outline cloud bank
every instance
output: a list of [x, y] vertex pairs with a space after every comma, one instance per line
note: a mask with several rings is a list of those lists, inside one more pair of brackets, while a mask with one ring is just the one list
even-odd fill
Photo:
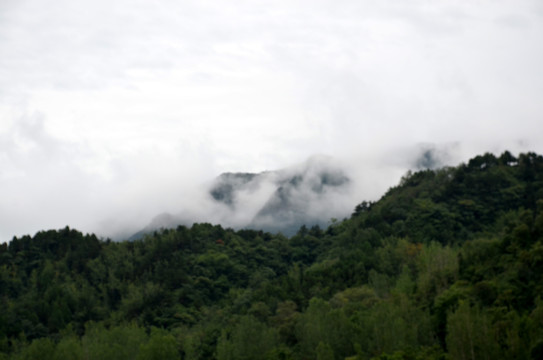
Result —
[[[543, 153], [543, 71], [543, 4], [534, 0], [488, 2], [426, 1], [266, 1], [255, 4], [242, 0], [225, 3], [193, 1], [71, 1], [5, 0], [0, 5], [0, 241], [6, 241], [12, 236], [68, 225], [110, 236], [149, 222], [158, 213], [192, 212], [198, 218], [221, 218], [220, 214], [205, 214], [205, 191], [196, 190], [223, 172], [263, 172], [301, 163], [314, 154], [326, 154], [347, 164], [353, 180], [353, 203], [378, 197], [409, 168], [461, 162], [478, 153], [531, 150]], [[417, 164], [412, 161], [429, 148], [437, 150]]]

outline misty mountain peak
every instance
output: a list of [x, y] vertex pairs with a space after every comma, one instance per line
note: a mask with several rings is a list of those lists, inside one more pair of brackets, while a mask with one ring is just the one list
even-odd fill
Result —
[[272, 231], [292, 232], [304, 224], [312, 225], [317, 224], [324, 225], [329, 217], [338, 215], [327, 213], [332, 194], [336, 195], [350, 185], [350, 180], [345, 171], [333, 161], [331, 157], [316, 155], [302, 163], [283, 169], [256, 174], [244, 173], [225, 173], [218, 177], [209, 192], [211, 196], [216, 202], [224, 204], [232, 209], [243, 208], [244, 204], [242, 200], [249, 194], [255, 194], [262, 188], [271, 189], [271, 191], [259, 193], [262, 201], [248, 227], [257, 227]]
[[275, 193], [277, 197], [284, 198], [290, 195], [293, 190], [306, 191], [317, 194], [323, 193], [328, 187], [339, 187], [346, 184], [350, 181], [344, 171], [332, 162], [333, 158], [322, 155], [314, 155], [305, 162], [287, 168], [274, 171], [266, 171], [258, 174], [252, 173], [223, 173], [217, 178], [210, 189], [209, 193], [214, 200], [232, 207], [235, 207], [238, 196], [240, 192], [249, 191], [254, 191], [260, 187], [264, 183], [271, 184], [276, 188]]
[[[218, 176], [207, 189], [206, 200], [203, 206], [209, 207], [205, 212], [215, 214], [217, 221], [224, 225], [239, 228], [245, 227], [262, 229], [266, 231], [280, 231], [287, 235], [295, 233], [302, 225], [318, 225], [325, 226], [330, 218], [347, 216], [354, 206], [348, 193], [351, 186], [351, 180], [344, 169], [329, 156], [316, 155], [304, 162], [282, 169], [257, 173], [239, 172], [227, 172]], [[137, 237], [160, 228], [176, 226], [180, 224], [190, 224], [195, 221], [190, 213], [174, 215], [164, 213], [154, 218], [151, 223], [136, 235]]]
[[250, 173], [231, 173], [230, 172], [221, 174], [215, 182], [214, 185], [210, 191], [210, 195], [212, 196], [214, 200], [224, 203], [230, 206], [234, 204], [235, 191], [239, 189], [245, 188], [258, 174]]

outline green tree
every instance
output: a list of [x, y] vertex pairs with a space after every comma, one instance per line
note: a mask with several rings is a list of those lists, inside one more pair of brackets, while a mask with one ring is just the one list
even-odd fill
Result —
[[226, 333], [223, 331], [219, 340], [217, 351], [217, 355], [219, 359], [224, 360], [230, 359], [234, 360], [255, 359], [257, 358], [264, 359], [273, 357], [275, 348], [278, 344], [278, 337], [276, 329], [270, 329], [267, 325], [260, 322], [251, 316], [243, 316], [238, 324], [233, 329], [229, 339], [227, 339]]
[[101, 323], [88, 323], [86, 329], [86, 333], [82, 339], [82, 344], [85, 352], [88, 359], [112, 360], [135, 359], [139, 353], [140, 345], [147, 342], [148, 338], [144, 329], [134, 324], [120, 325], [112, 327], [108, 329]]
[[448, 316], [447, 325], [447, 348], [453, 360], [467, 360], [486, 359], [491, 360], [500, 358], [500, 352], [489, 316], [476, 307], [471, 307], [467, 301], [461, 301], [458, 308]]
[[149, 342], [140, 345], [140, 350], [135, 360], [171, 360], [180, 359], [177, 342], [173, 336], [164, 330], [152, 327]]
[[305, 358], [315, 358], [317, 348], [320, 342], [327, 343], [331, 348], [336, 356], [344, 357], [353, 353], [352, 337], [355, 335], [348, 319], [342, 309], [332, 309], [328, 302], [318, 298], [312, 298], [305, 313], [302, 314], [297, 325], [297, 335], [301, 356]]
[[316, 350], [316, 359], [319, 360], [334, 360], [334, 353], [331, 347], [327, 343], [323, 342], [319, 342], [319, 343]]
[[34, 339], [29, 346], [25, 347], [17, 357], [18, 359], [25, 360], [43, 359], [44, 360], [55, 360], [55, 344], [51, 339], [45, 338], [40, 339]]
[[81, 360], [85, 359], [82, 346], [80, 341], [77, 337], [73, 336], [64, 336], [61, 340], [56, 347], [56, 350], [54, 355], [54, 359], [57, 360], [71, 359], [74, 360]]

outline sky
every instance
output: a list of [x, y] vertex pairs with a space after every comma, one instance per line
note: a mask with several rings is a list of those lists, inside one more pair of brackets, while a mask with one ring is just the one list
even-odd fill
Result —
[[455, 165], [483, 152], [543, 152], [543, 2], [536, 0], [291, 0], [287, 1], [137, 0], [0, 0], [0, 242], [45, 229], [69, 227], [106, 236], [122, 229], [140, 228], [159, 212], [198, 211], [205, 218], [205, 201], [202, 189], [221, 172], [256, 172], [289, 167], [317, 154], [328, 155], [348, 165], [358, 183], [352, 204], [378, 197], [410, 168], [421, 149], [432, 148], [443, 154], [444, 164]]

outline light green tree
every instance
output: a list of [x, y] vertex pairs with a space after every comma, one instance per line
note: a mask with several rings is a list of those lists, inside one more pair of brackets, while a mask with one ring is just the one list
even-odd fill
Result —
[[500, 358], [501, 353], [495, 337], [489, 316], [475, 307], [470, 306], [468, 302], [464, 301], [460, 301], [459, 306], [455, 311], [449, 314], [447, 321], [447, 338], [446, 336], [447, 347], [453, 360], [492, 360]]
[[136, 360], [171, 360], [180, 359], [177, 343], [174, 337], [166, 331], [158, 328], [152, 328], [150, 338], [148, 342], [140, 346], [140, 350]]
[[328, 343], [324, 342], [319, 342], [319, 343], [316, 350], [317, 360], [334, 360], [334, 353], [332, 349]]

